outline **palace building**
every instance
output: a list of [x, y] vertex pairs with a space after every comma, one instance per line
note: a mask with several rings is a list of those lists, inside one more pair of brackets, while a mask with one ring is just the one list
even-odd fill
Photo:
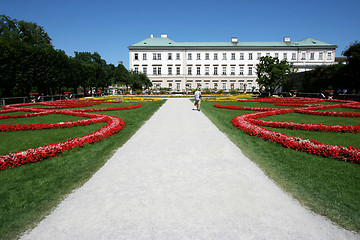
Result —
[[292, 42], [289, 37], [285, 37], [282, 42], [239, 42], [237, 38], [233, 37], [230, 42], [176, 42], [170, 39], [166, 34], [162, 34], [160, 38], [152, 36], [129, 47], [129, 68], [134, 71], [141, 72], [147, 75], [153, 84], [153, 89], [168, 88], [173, 92], [187, 92], [198, 87], [215, 91], [222, 89], [226, 92], [235, 89], [241, 92], [247, 92], [258, 91], [259, 87], [256, 81], [256, 66], [259, 62], [260, 57], [265, 56], [270, 56], [279, 58], [280, 60], [285, 59], [296, 67], [298, 72], [311, 70], [320, 65], [330, 65], [335, 63], [335, 55], [336, 45], [331, 44], [311, 38], [307, 38], [300, 41]]

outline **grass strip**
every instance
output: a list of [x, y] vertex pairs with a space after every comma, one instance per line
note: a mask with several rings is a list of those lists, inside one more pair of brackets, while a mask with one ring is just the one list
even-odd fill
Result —
[[[320, 157], [303, 152], [299, 152], [291, 149], [284, 148], [277, 144], [272, 142], [267, 142], [255, 136], [250, 136], [234, 127], [231, 122], [234, 117], [252, 112], [237, 110], [221, 109], [213, 107], [214, 104], [225, 104], [222, 102], [202, 102], [201, 108], [205, 115], [241, 149], [243, 153], [259, 166], [259, 167], [285, 191], [289, 193], [303, 205], [310, 208], [313, 211], [328, 218], [339, 225], [347, 229], [360, 232], [360, 192], [358, 189], [358, 184], [360, 180], [360, 165], [353, 164]], [[328, 138], [346, 138], [346, 136], [328, 136]], [[291, 130], [298, 136], [300, 131]], [[274, 122], [280, 119], [273, 118]], [[233, 103], [235, 106], [239, 103]], [[340, 122], [339, 125], [345, 125]], [[231, 105], [227, 103], [224, 105]]]
[[288, 113], [286, 114], [276, 115], [265, 117], [259, 119], [266, 121], [290, 122], [298, 123], [313, 124], [318, 124], [320, 123], [326, 125], [359, 125], [360, 123], [360, 118], [354, 117], [342, 117], [330, 116], [312, 115], [308, 114], [292, 113]]
[[68, 128], [54, 129], [32, 130], [24, 131], [4, 132], [0, 132], [0, 139], [4, 140], [0, 145], [0, 155], [6, 155], [10, 153], [15, 153], [20, 151], [24, 151], [30, 148], [35, 148], [53, 143], [63, 142], [71, 138], [77, 138], [95, 131], [99, 129], [107, 123], [98, 123], [85, 126], [81, 126]]
[[[116, 111], [108, 112], [112, 115], [122, 118], [126, 124], [124, 128], [118, 133], [112, 136], [94, 144], [86, 144], [82, 147], [64, 153], [57, 157], [47, 159], [41, 162], [25, 165], [4, 171], [0, 171], [0, 239], [16, 239], [23, 232], [33, 227], [54, 209], [59, 202], [64, 199], [67, 194], [84, 184], [114, 153], [116, 149], [122, 146], [158, 109], [165, 101], [157, 101], [155, 102], [147, 102], [141, 103], [143, 107], [130, 110]], [[16, 140], [12, 140], [15, 145], [20, 141], [31, 141], [34, 139], [19, 136]], [[117, 103], [116, 107], [134, 105], [134, 103]], [[45, 135], [47, 130], [39, 130]], [[80, 133], [74, 128], [70, 128], [75, 132]], [[0, 141], [1, 146], [4, 141]]]
[[[48, 114], [50, 115], [38, 116], [34, 117], [14, 118], [0, 119], [0, 124], [21, 124], [40, 123], [53, 123], [71, 121], [75, 121], [79, 120], [86, 119], [85, 117], [81, 117], [68, 115], [62, 114]], [[20, 113], [23, 114], [27, 114], [24, 112]]]

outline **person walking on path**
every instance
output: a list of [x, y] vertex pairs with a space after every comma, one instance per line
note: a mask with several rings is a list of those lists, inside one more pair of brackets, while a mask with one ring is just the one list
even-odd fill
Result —
[[194, 95], [195, 105], [196, 106], [198, 111], [200, 111], [200, 105], [202, 97], [201, 94], [200, 88], [198, 88]]

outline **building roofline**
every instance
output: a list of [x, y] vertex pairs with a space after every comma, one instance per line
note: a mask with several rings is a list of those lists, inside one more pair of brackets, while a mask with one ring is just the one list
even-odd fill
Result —
[[156, 49], [160, 50], [171, 49], [183, 50], [190, 49], [240, 49], [247, 48], [262, 49], [271, 47], [272, 48], [286, 49], [309, 48], [329, 48], [336, 49], [338, 46], [321, 41], [311, 38], [307, 38], [300, 41], [292, 42], [227, 42], [176, 42], [166, 37], [157, 38], [151, 37], [137, 43], [128, 47], [129, 50]]

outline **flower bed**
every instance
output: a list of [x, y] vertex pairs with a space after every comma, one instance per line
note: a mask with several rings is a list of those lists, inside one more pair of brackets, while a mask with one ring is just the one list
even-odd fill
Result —
[[44, 108], [25, 109], [19, 107], [35, 105], [36, 104], [22, 104], [3, 106], [6, 112], [27, 111], [31, 113], [15, 115], [0, 115], [0, 119], [11, 118], [33, 117], [51, 114], [62, 114], [88, 118], [83, 120], [55, 123], [21, 124], [4, 124], [0, 125], [0, 131], [16, 131], [27, 130], [50, 129], [78, 126], [83, 126], [103, 122], [107, 124], [96, 131], [78, 138], [72, 139], [58, 143], [54, 143], [36, 148], [6, 155], [0, 156], [0, 170], [16, 167], [27, 163], [41, 161], [49, 157], [56, 156], [65, 151], [82, 146], [86, 143], [94, 143], [112, 135], [120, 131], [126, 123], [118, 117], [99, 114], [89, 113], [89, 112], [122, 110], [143, 107], [139, 104], [134, 106], [99, 109], [87, 109], [65, 110], [47, 110], [50, 108], [72, 108], [82, 106], [91, 106], [105, 102], [106, 101], [73, 101], [62, 101], [40, 104], [42, 105], [51, 106], [46, 109]]
[[[242, 130], [252, 136], [257, 136], [267, 141], [277, 142], [284, 147], [306, 152], [324, 157], [333, 158], [337, 160], [342, 160], [360, 164], [360, 150], [353, 147], [345, 147], [320, 143], [321, 142], [290, 136], [276, 132], [271, 131], [257, 125], [281, 128], [300, 130], [318, 131], [325, 132], [341, 132], [360, 133], [360, 125], [350, 126], [341, 126], [337, 125], [332, 126], [320, 124], [310, 124], [279, 122], [258, 120], [258, 118], [269, 116], [295, 112], [305, 114], [313, 114], [327, 116], [356, 117], [360, 117], [360, 113], [343, 112], [343, 113], [327, 111], [328, 112], [316, 111], [317, 110], [336, 108], [357, 108], [359, 103], [348, 101], [335, 101], [342, 104], [326, 105], [319, 105], [307, 106], [303, 108], [285, 109], [277, 109], [261, 110], [262, 112], [241, 115], [233, 118], [232, 122], [234, 126]], [[278, 103], [276, 102], [299, 104], [314, 102], [312, 99], [291, 98], [284, 100], [285, 99], [258, 100], [261, 102], [269, 102]], [[252, 108], [220, 105], [216, 104], [214, 107], [238, 110], [244, 110], [259, 111], [258, 108]]]

